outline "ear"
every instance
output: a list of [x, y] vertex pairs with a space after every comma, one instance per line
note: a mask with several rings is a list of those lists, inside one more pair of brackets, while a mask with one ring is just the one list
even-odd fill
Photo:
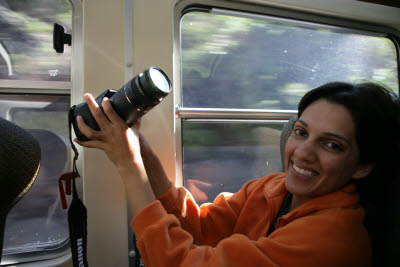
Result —
[[355, 172], [352, 177], [354, 179], [361, 179], [365, 177], [372, 171], [375, 166], [375, 164], [373, 163], [366, 163], [364, 164], [360, 164]]

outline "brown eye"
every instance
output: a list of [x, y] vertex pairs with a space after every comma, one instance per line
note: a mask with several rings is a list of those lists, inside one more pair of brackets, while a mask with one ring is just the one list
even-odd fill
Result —
[[330, 150], [334, 151], [339, 152], [343, 150], [341, 146], [338, 144], [334, 142], [327, 142], [326, 145]]
[[295, 128], [293, 131], [294, 134], [300, 136], [305, 136], [306, 134], [306, 133], [303, 129], [299, 128]]

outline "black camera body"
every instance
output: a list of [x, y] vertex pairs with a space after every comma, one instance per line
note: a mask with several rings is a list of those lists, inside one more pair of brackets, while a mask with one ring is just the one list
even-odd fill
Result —
[[[103, 109], [101, 103], [103, 98], [105, 97], [109, 98], [111, 104], [117, 113], [126, 123], [130, 127], [141, 117], [162, 101], [169, 93], [172, 90], [171, 83], [167, 75], [159, 68], [153, 66], [136, 76], [128, 82], [119, 90], [107, 90], [102, 93], [95, 99], [97, 104]], [[84, 102], [75, 106], [73, 111], [72, 122], [76, 137], [80, 141], [86, 141], [91, 140], [81, 133], [77, 125], [76, 116], [82, 116], [86, 124], [93, 129], [99, 131], [100, 128], [90, 111], [88, 104]]]

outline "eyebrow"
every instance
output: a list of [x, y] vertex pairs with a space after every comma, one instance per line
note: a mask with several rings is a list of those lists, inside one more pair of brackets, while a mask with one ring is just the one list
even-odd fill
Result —
[[[350, 141], [345, 137], [341, 135], [330, 132], [323, 132], [324, 135], [331, 136], [335, 137], [344, 141], [349, 144], [350, 144]], [[304, 121], [300, 119], [299, 119], [295, 122], [300, 122], [302, 124], [306, 127], [308, 127], [308, 123], [307, 123]]]

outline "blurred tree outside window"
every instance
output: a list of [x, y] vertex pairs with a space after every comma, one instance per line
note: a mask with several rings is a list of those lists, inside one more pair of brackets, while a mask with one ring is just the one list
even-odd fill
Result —
[[0, 0], [0, 79], [13, 80], [57, 81], [70, 81], [71, 77], [71, 47], [66, 46], [63, 54], [57, 54], [53, 48], [53, 27], [54, 23], [62, 24], [66, 29], [70, 34], [72, 27], [72, 11], [70, 3], [66, 0]]
[[182, 106], [187, 107], [223, 108], [276, 109], [296, 110], [298, 101], [308, 90], [333, 81], [357, 82], [364, 81], [372, 81], [384, 84], [395, 92], [399, 92], [398, 70], [396, 48], [393, 42], [387, 38], [330, 30], [311, 25], [307, 27], [258, 20], [254, 19], [212, 14], [203, 12], [191, 12], [184, 15], [181, 21], [182, 93]]

